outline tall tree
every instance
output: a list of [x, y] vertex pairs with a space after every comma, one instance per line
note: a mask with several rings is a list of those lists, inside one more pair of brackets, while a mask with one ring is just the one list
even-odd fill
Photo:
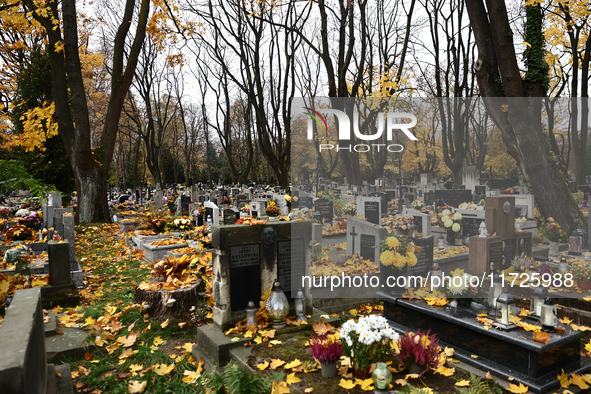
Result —
[[[114, 40], [112, 70], [110, 85], [110, 96], [100, 140], [100, 144], [95, 150], [91, 145], [91, 131], [89, 114], [83, 79], [79, 47], [76, 5], [74, 0], [40, 2], [31, 0], [22, 0], [27, 12], [45, 28], [52, 68], [52, 84], [55, 112], [60, 133], [74, 173], [78, 198], [78, 208], [75, 214], [80, 222], [89, 222], [109, 219], [107, 200], [107, 180], [114, 150], [121, 112], [124, 100], [132, 81], [139, 54], [144, 41], [150, 8], [150, 0], [141, 0], [138, 8], [135, 0], [126, 0], [125, 10]], [[135, 34], [130, 48], [126, 48], [128, 37], [135, 19]]]
[[[568, 190], [563, 176], [557, 167], [551, 160], [543, 130], [541, 116], [542, 98], [547, 93], [543, 70], [548, 68], [543, 58], [531, 58], [525, 62], [527, 66], [525, 80], [521, 76], [513, 40], [513, 35], [505, 2], [498, 0], [465, 0], [471, 25], [474, 32], [478, 51], [478, 59], [474, 67], [481, 94], [488, 112], [501, 131], [507, 152], [515, 159], [526, 180], [531, 186], [542, 215], [554, 217], [563, 227], [571, 230], [581, 226], [586, 226], [586, 221]], [[530, 46], [544, 46], [542, 31], [540, 4], [527, 6], [532, 7], [527, 13], [527, 24], [532, 28]]]

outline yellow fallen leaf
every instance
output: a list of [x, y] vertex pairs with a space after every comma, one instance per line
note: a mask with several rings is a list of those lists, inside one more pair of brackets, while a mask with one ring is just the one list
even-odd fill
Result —
[[296, 358], [296, 359], [289, 363], [285, 365], [284, 364], [284, 369], [291, 369], [301, 365], [301, 361], [300, 360]]
[[411, 379], [415, 379], [419, 378], [420, 375], [418, 374], [406, 374], [404, 378], [404, 379], [408, 380]]
[[408, 384], [407, 380], [403, 379], [398, 379], [394, 382], [397, 384], [404, 387], [404, 386]]
[[301, 379], [297, 378], [295, 375], [295, 373], [290, 373], [292, 374], [287, 375], [286, 379], [286, 383], [289, 385], [294, 384], [292, 383], [297, 383], [301, 381]]
[[575, 385], [579, 387], [581, 390], [585, 390], [589, 388], [589, 386], [582, 377], [582, 376], [577, 374], [573, 374], [571, 378], [570, 377], [570, 382]]
[[247, 330], [244, 334], [244, 338], [251, 338], [253, 336], [254, 332], [250, 330]]
[[0, 282], [0, 295], [7, 294], [10, 287], [10, 284], [8, 280], [4, 280]]
[[271, 359], [270, 369], [275, 369], [280, 366], [286, 363], [285, 362], [285, 361], [278, 359]]
[[479, 357], [476, 355], [471, 355], [471, 358], [476, 359]]
[[455, 385], [461, 387], [466, 387], [470, 385], [470, 381], [468, 380], [461, 380], [463, 381], [456, 382]]
[[117, 309], [117, 307], [108, 305], [104, 309], [108, 314], [113, 315], [114, 315]]
[[282, 344], [282, 341], [278, 340], [270, 340], [269, 343], [273, 345], [278, 345]]
[[143, 365], [135, 364], [131, 364], [130, 367], [130, 371], [133, 372], [138, 372], [142, 370], [143, 369]]
[[184, 328], [184, 326], [188, 323], [184, 322], [180, 322], [182, 323], [178, 323], [178, 327], [182, 329]]
[[290, 390], [285, 381], [274, 381], [272, 387], [272, 389], [271, 394], [286, 394], [290, 393]]
[[446, 377], [452, 376], [455, 372], [455, 368], [448, 368], [440, 364], [436, 370], [436, 373], [438, 373], [444, 376], [448, 376]]
[[163, 329], [167, 327], [169, 323], [169, 319], [165, 319], [167, 320], [162, 323], [161, 324], [161, 328]]
[[568, 374], [563, 371], [565, 370], [562, 370], [562, 374], [558, 375], [557, 378], [559, 381], [561, 385], [561, 387], [566, 388], [570, 386], [570, 383], [568, 378]]
[[519, 386], [512, 384], [511, 383], [509, 389], [506, 390], [508, 391], [517, 394], [527, 393], [529, 388], [528, 386], [524, 386], [521, 382], [519, 385]]
[[304, 391], [304, 393], [308, 394], [312, 392], [313, 392], [314, 388], [313, 390], [313, 387], [308, 387], [310, 388], [306, 388]]
[[104, 346], [104, 342], [101, 337], [102, 336], [96, 336], [95, 340], [95, 344], [97, 347], [101, 347]]
[[560, 323], [565, 324], [569, 325], [568, 324], [572, 323], [573, 320], [572, 320], [565, 316], [564, 318], [560, 319], [559, 318]]
[[507, 378], [508, 381], [512, 381], [516, 378], [512, 377]]
[[184, 377], [181, 379], [184, 383], [191, 384], [195, 382], [201, 374], [199, 371], [184, 370]]
[[194, 344], [189, 342], [186, 342], [182, 347], [183, 350], [187, 353], [191, 353]]
[[582, 375], [582, 378], [589, 384], [591, 384], [591, 374], [584, 374], [586, 375]]
[[339, 384], [339, 386], [344, 388], [347, 389], [353, 389], [356, 385], [356, 383], [351, 380], [347, 380], [342, 378]]
[[128, 386], [128, 390], [130, 394], [143, 393], [147, 386], [147, 381], [139, 382], [141, 381], [129, 381]]
[[485, 374], [487, 380], [492, 380], [494, 379], [492, 375], [488, 370], [486, 374], [486, 376]]
[[582, 332], [587, 331], [591, 331], [591, 328], [584, 326], [580, 326], [573, 324], [571, 324], [572, 329], [576, 331], [580, 331]]
[[374, 383], [372, 378], [369, 378], [364, 380], [356, 379], [356, 384], [359, 385], [362, 390], [367, 391], [374, 390], [374, 386], [373, 385]]
[[257, 336], [254, 340], [255, 343], [258, 344], [262, 343], [262, 338], [261, 336]]
[[160, 336], [158, 336], [154, 338], [153, 346], [154, 344], [154, 346], [158, 346], [162, 345], [164, 341], [162, 339]]
[[231, 339], [231, 342], [235, 342], [240, 341], [241, 338], [237, 337], [235, 337]]
[[445, 347], [444, 352], [447, 357], [453, 357], [455, 349], [447, 347]]
[[269, 362], [267, 361], [264, 362], [257, 365], [257, 368], [262, 371], [263, 370], [264, 370], [269, 366]]
[[163, 376], [169, 374], [174, 368], [175, 364], [174, 363], [168, 366], [165, 364], [157, 364], [157, 365], [153, 370], [155, 373], [161, 376]]

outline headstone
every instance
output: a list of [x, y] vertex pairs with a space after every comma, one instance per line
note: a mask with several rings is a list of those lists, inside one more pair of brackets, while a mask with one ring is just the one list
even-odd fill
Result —
[[64, 242], [48, 241], [48, 248], [49, 272], [49, 283], [51, 286], [70, 285], [72, 281], [70, 273], [70, 262], [68, 242]]
[[432, 175], [431, 173], [424, 173], [420, 175], [421, 180], [420, 181], [422, 186], [427, 186], [431, 183]]
[[401, 213], [411, 216], [413, 219], [413, 223], [415, 227], [415, 231], [423, 235], [423, 237], [427, 237], [431, 235], [431, 215], [420, 212], [413, 209], [406, 209]]
[[305, 274], [306, 264], [305, 256], [306, 252], [305, 247], [304, 238], [285, 240], [277, 242], [277, 277], [283, 289], [286, 296], [291, 303], [293, 301], [297, 291], [296, 289], [300, 287], [301, 279]]
[[514, 225], [515, 219], [515, 198], [507, 196], [508, 197], [487, 197], [485, 201], [486, 202], [485, 215], [486, 226], [490, 235], [495, 233], [502, 238], [513, 237], [515, 236], [515, 229]]
[[471, 237], [472, 236], [478, 236], [479, 234], [480, 225], [484, 220], [484, 218], [470, 217], [464, 217], [464, 223], [463, 227], [464, 235]]
[[494, 242], [490, 242], [488, 246], [488, 260], [491, 264], [487, 273], [496, 272], [503, 270], [503, 254], [503, 241], [496, 241]]
[[477, 185], [475, 186], [474, 187], [474, 194], [485, 196], [481, 198], [484, 198], [486, 195], [486, 185]]
[[191, 201], [191, 200], [190, 196], [188, 196], [182, 195], [180, 199], [181, 201], [181, 214], [184, 216], [188, 216], [189, 214], [189, 205]]
[[205, 220], [207, 220], [208, 216], [211, 215], [212, 220], [212, 224], [215, 226], [219, 226], [219, 209], [217, 205], [210, 201], [206, 201], [204, 204], [205, 210], [206, 208], [205, 216]]
[[535, 216], [535, 200], [533, 194], [519, 194], [512, 196], [515, 198], [515, 202], [516, 210], [517, 210], [518, 205], [521, 209], [522, 215], [517, 215], [517, 211], [516, 214], [516, 218], [519, 218], [523, 216], [529, 219], [533, 219]]
[[488, 181], [490, 184], [490, 188], [493, 189], [497, 189], [504, 190], [517, 184], [514, 179], [492, 179]]
[[69, 262], [76, 262], [75, 245], [75, 227], [74, 216], [70, 214], [62, 216], [64, 231], [61, 235], [62, 235], [64, 239], [68, 241], [69, 247]]
[[435, 207], [435, 206], [437, 202], [437, 197], [435, 192], [426, 192], [425, 194], [424, 192], [423, 201], [425, 206], [430, 206]]
[[233, 225], [239, 218], [240, 220], [240, 211], [237, 209], [231, 208], [227, 208], [223, 210], [223, 224], [226, 225]]
[[455, 190], [436, 190], [435, 193], [436, 198], [440, 199], [439, 204], [440, 206], [445, 205], [453, 207], [457, 207], [464, 202], [468, 202], [472, 201], [472, 194], [470, 190], [462, 190], [459, 189]]
[[386, 238], [388, 234], [387, 230], [383, 227], [369, 223], [367, 221], [353, 217], [347, 219], [347, 234], [346, 238], [347, 248], [347, 255], [359, 254], [365, 259], [375, 262], [379, 262], [380, 251], [379, 246], [382, 240]]
[[512, 262], [516, 255], [517, 240], [514, 236], [510, 238], [506, 238], [502, 240], [503, 244], [503, 255], [505, 262], [504, 269], [509, 268]]
[[520, 257], [523, 254], [527, 255], [531, 255], [532, 253], [532, 237], [531, 233], [519, 233], [521, 234], [517, 234], [517, 253]]
[[322, 214], [324, 222], [332, 222], [332, 221], [334, 217], [333, 210], [333, 206], [332, 202], [326, 199], [322, 198], [315, 200], [315, 211], [319, 212]]
[[479, 169], [475, 166], [464, 166], [462, 174], [462, 184], [466, 186], [464, 187], [469, 190], [474, 190], [475, 186], [479, 184], [480, 173]]
[[229, 253], [230, 275], [230, 288], [231, 310], [236, 311], [245, 309], [249, 299], [259, 299], [261, 295], [261, 270], [260, 243], [254, 243], [248, 244], [231, 246]]
[[266, 211], [267, 203], [264, 201], [259, 201], [261, 200], [257, 201], [252, 201], [250, 204], [250, 212], [253, 217], [259, 217], [266, 216]]
[[365, 200], [363, 204], [363, 213], [366, 220], [373, 224], [380, 225], [381, 223], [381, 211], [380, 207], [381, 201], [369, 201]]
[[421, 249], [417, 252], [415, 252], [417, 259], [417, 264], [413, 267], [408, 267], [408, 274], [412, 276], [419, 276], [426, 277], [429, 271], [432, 270], [433, 260], [434, 236], [432, 235], [427, 237], [421, 238], [414, 238], [412, 239], [415, 245]]
[[48, 195], [48, 202], [51, 198], [52, 204], [55, 208], [62, 208], [62, 196], [61, 192], [50, 192]]

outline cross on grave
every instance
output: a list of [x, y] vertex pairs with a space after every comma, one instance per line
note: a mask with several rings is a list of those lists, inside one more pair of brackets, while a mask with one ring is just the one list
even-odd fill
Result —
[[355, 236], [358, 235], [355, 231], [355, 226], [352, 227], [352, 231], [353, 232], [349, 233], [352, 237], [352, 254], [355, 255]]

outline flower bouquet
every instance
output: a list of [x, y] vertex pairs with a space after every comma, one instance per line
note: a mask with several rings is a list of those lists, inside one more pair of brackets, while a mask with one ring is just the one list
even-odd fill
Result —
[[462, 215], [458, 212], [452, 214], [449, 209], [444, 209], [440, 214], [440, 218], [439, 227], [444, 229], [447, 231], [452, 231], [455, 233], [459, 233], [461, 230], [464, 223]]
[[349, 202], [344, 205], [341, 211], [342, 214], [348, 216], [356, 216], [357, 214], [357, 206], [355, 203], [351, 202]]
[[414, 218], [409, 215], [396, 215], [392, 224], [392, 227], [398, 231], [399, 232], [405, 235], [409, 235], [413, 223], [413, 219]]
[[266, 212], [267, 216], [274, 217], [275, 217], [279, 216], [280, 212], [280, 210], [277, 206], [273, 205], [271, 205], [266, 208]]
[[344, 350], [344, 354], [354, 360], [354, 367], [357, 372], [364, 372], [368, 374], [371, 364], [375, 362], [384, 361], [385, 357], [390, 353], [391, 345], [391, 341], [397, 341], [400, 337], [389, 325], [387, 321], [383, 316], [373, 315], [367, 315], [359, 318], [357, 322], [351, 319], [344, 323], [340, 331], [340, 337], [343, 342]]
[[380, 245], [380, 271], [381, 281], [387, 285], [386, 292], [397, 298], [401, 297], [406, 288], [406, 280], [399, 283], [399, 277], [403, 276], [406, 270], [405, 267], [414, 267], [417, 263], [417, 258], [415, 254], [416, 249], [409, 237], [403, 236], [389, 236]]
[[193, 227], [193, 223], [190, 219], [180, 218], [175, 218], [172, 222], [168, 224], [169, 228], [173, 230], [177, 230], [183, 232], [191, 230]]
[[312, 335], [308, 342], [310, 352], [314, 358], [320, 362], [322, 370], [323, 377], [331, 378], [336, 376], [336, 363], [343, 354], [343, 348], [338, 338], [338, 334], [329, 334], [316, 336]]
[[542, 227], [541, 231], [544, 236], [548, 241], [553, 242], [559, 242], [565, 235], [564, 231], [562, 231], [561, 226], [550, 217], [546, 220], [546, 224]]
[[423, 209], [424, 205], [423, 201], [421, 200], [414, 200], [411, 204], [412, 208], [416, 210], [420, 211]]
[[7, 218], [9, 217], [11, 212], [10, 211], [8, 208], [2, 208], [4, 209], [0, 209], [0, 218]]
[[402, 336], [398, 342], [398, 346], [400, 350], [399, 357], [400, 364], [408, 368], [410, 373], [418, 373], [418, 371], [413, 371], [413, 364], [416, 364], [422, 371], [419, 376], [423, 375], [432, 368], [436, 369], [439, 363], [439, 341], [435, 334], [429, 335], [430, 331], [422, 334], [419, 328], [416, 334], [411, 332], [407, 332]]
[[29, 228], [35, 231], [37, 231], [42, 228], [42, 219], [38, 212], [36, 211], [32, 211], [29, 215], [23, 218], [19, 219], [17, 223], [24, 226]]
[[23, 240], [35, 240], [36, 236], [35, 232], [30, 228], [22, 225], [18, 225], [10, 228], [5, 234], [6, 239], [10, 241]]
[[[284, 198], [286, 202], [286, 206], [289, 208], [291, 208], [292, 201], [292, 197], [289, 195], [284, 195]], [[297, 201], [297, 197], [293, 197], [295, 198], [295, 201]]]

